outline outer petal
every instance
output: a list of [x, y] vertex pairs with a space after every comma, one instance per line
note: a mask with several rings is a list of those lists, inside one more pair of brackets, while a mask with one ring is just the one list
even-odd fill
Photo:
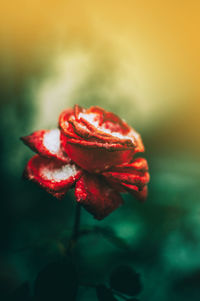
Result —
[[54, 196], [58, 198], [62, 198], [66, 193], [71, 186], [78, 180], [81, 174], [81, 170], [73, 164], [67, 164], [57, 159], [47, 158], [43, 157], [36, 155], [30, 159], [26, 167], [24, 172], [24, 176], [30, 180], [32, 180], [37, 183]]
[[90, 212], [95, 218], [100, 220], [104, 218], [119, 206], [123, 203], [123, 201], [119, 193], [118, 193], [112, 188], [108, 184], [101, 176], [94, 175], [92, 174], [84, 173], [78, 181], [77, 181], [75, 189], [75, 195], [78, 203], [82, 204], [88, 212]]
[[68, 124], [67, 122], [70, 117], [70, 116], [74, 115], [74, 109], [70, 108], [68, 109], [67, 109], [63, 111], [62, 112], [59, 117], [59, 121], [58, 123], [61, 128], [63, 128], [64, 132], [65, 130], [66, 129], [67, 129]]
[[131, 187], [127, 187], [127, 190], [133, 195], [140, 201], [142, 201], [142, 202], [146, 200], [148, 193], [148, 188], [146, 184], [142, 189], [142, 190], [137, 191], [135, 190]]
[[143, 172], [148, 171], [148, 164], [146, 159], [142, 158], [135, 158], [131, 163], [120, 165], [115, 166], [109, 169], [109, 171], [121, 172], [125, 172], [138, 171]]
[[110, 112], [105, 112], [104, 117], [104, 127], [112, 131], [119, 132], [125, 135], [129, 133], [130, 129], [130, 127], [122, 120], [116, 115], [114, 113]]
[[146, 160], [142, 158], [137, 158], [131, 163], [112, 167], [109, 171], [103, 172], [103, 174], [109, 183], [119, 191], [123, 191], [123, 189], [128, 191], [132, 193], [136, 196], [136, 198], [143, 200], [147, 197], [147, 186], [146, 186], [149, 181], [150, 177], [148, 171], [148, 165]]
[[29, 136], [21, 137], [21, 140], [33, 150], [43, 156], [51, 158], [52, 157], [62, 160], [64, 162], [69, 163], [71, 160], [63, 150], [60, 141], [60, 130], [58, 129], [54, 129], [52, 130], [42, 130], [36, 131], [30, 135]]
[[139, 172], [134, 172], [130, 173], [126, 172], [127, 173], [113, 172], [104, 172], [103, 174], [106, 178], [111, 179], [122, 184], [124, 184], [122, 183], [138, 186], [136, 187], [141, 188], [149, 182], [149, 173], [147, 172], [143, 173]]
[[94, 172], [97, 173], [101, 171], [105, 170], [114, 165], [117, 165], [125, 162], [129, 162], [132, 158], [133, 154], [132, 150], [128, 149], [128, 150], [121, 149], [123, 150], [116, 150], [111, 151], [106, 149], [99, 144], [94, 148], [88, 147], [88, 143], [87, 142], [83, 145], [82, 141], [81, 140], [79, 144], [74, 144], [70, 142], [67, 142], [67, 138], [63, 135], [62, 140], [66, 147], [66, 151], [68, 155], [77, 165], [90, 172]]

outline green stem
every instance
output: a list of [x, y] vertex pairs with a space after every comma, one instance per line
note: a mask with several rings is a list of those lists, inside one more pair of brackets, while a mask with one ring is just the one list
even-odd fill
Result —
[[72, 251], [74, 247], [75, 246], [80, 234], [80, 223], [81, 211], [81, 207], [78, 203], [76, 206], [76, 209], [74, 223], [72, 234], [66, 251], [68, 252], [66, 253], [72, 253]]
[[78, 239], [80, 228], [80, 223], [81, 211], [81, 207], [78, 203], [76, 206], [75, 218], [74, 223], [74, 225], [72, 237], [75, 241]]

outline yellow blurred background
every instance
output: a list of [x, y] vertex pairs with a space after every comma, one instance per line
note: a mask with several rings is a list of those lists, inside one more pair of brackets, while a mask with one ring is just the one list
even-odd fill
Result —
[[[88, 106], [93, 104], [102, 106], [117, 113], [138, 129], [151, 136], [163, 127], [160, 134], [158, 133], [155, 139], [161, 139], [162, 131], [167, 139], [174, 135], [174, 143], [181, 137], [183, 146], [200, 145], [199, 122], [200, 106], [199, 100], [200, 92], [200, 80], [199, 76], [200, 64], [200, 1], [159, 1], [111, 0], [107, 1], [85, 0], [63, 1], [14, 0], [2, 2], [0, 13], [1, 72], [3, 76], [3, 90], [9, 90], [14, 86], [17, 92], [18, 86], [23, 85], [28, 95], [27, 101], [31, 100], [34, 104], [35, 110], [32, 128], [34, 130], [43, 127], [51, 127], [56, 123], [59, 112], [64, 108], [77, 103]], [[14, 73], [14, 83], [10, 83]]]

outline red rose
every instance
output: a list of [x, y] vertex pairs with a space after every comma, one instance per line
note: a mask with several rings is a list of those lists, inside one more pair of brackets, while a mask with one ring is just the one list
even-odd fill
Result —
[[144, 151], [144, 147], [140, 135], [117, 116], [99, 107], [92, 107], [86, 110], [76, 105], [74, 109], [69, 109], [62, 112], [59, 118], [59, 129], [37, 131], [30, 135], [22, 138], [23, 142], [39, 154], [31, 158], [25, 169], [25, 176], [30, 179], [36, 182], [53, 195], [58, 198], [63, 197], [71, 186], [75, 186], [75, 194], [77, 202], [81, 204], [98, 219], [102, 219], [123, 203], [119, 192], [130, 192], [137, 198], [141, 200], [145, 200], [147, 196], [147, 184], [149, 180], [148, 165], [146, 160], [142, 158], [134, 158], [135, 153]]

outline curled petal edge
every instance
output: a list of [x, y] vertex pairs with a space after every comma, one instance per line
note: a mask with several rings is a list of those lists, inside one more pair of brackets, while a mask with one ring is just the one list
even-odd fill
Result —
[[52, 130], [42, 130], [36, 131], [31, 134], [27, 136], [21, 137], [21, 140], [29, 147], [35, 152], [41, 155], [42, 156], [50, 158], [56, 158], [68, 164], [71, 160], [63, 150], [62, 147], [60, 140], [60, 136], [61, 134], [59, 129], [54, 129]]
[[56, 198], [61, 199], [74, 184], [78, 180], [81, 175], [82, 171], [73, 164], [68, 164], [64, 163], [59, 160], [42, 157], [38, 155], [36, 155], [30, 159], [27, 164], [25, 168], [23, 176], [27, 179], [31, 180], [37, 183], [49, 193], [56, 197]]

